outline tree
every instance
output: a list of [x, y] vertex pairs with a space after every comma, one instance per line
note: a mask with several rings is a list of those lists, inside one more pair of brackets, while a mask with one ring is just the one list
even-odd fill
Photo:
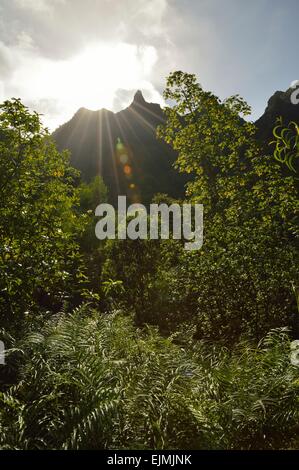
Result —
[[174, 72], [168, 77], [164, 97], [173, 101], [174, 106], [164, 109], [167, 117], [166, 124], [158, 128], [158, 136], [163, 139], [178, 152], [176, 167], [180, 172], [191, 173], [195, 178], [187, 185], [187, 195], [195, 200], [200, 200], [205, 206], [205, 212], [214, 211], [220, 206], [225, 206], [226, 198], [225, 192], [232, 189], [228, 182], [234, 179], [234, 190], [243, 185], [242, 174], [248, 166], [246, 156], [251, 154], [256, 150], [257, 144], [254, 138], [255, 128], [253, 124], [246, 122], [238, 116], [241, 112], [244, 116], [250, 114], [250, 107], [237, 95], [232, 97], [221, 103], [217, 97], [208, 92], [205, 92], [197, 82], [195, 76], [181, 72]]
[[[100, 176], [97, 176], [89, 183], [82, 182], [78, 187], [79, 205], [79, 211], [85, 219], [85, 227], [79, 241], [81, 251], [84, 260], [84, 264], [88, 273], [86, 279], [86, 285], [83, 294], [89, 301], [92, 299], [98, 301], [101, 293], [101, 273], [103, 261], [103, 255], [104, 243], [99, 241], [95, 235], [95, 228], [97, 221], [95, 214], [95, 210], [98, 205], [108, 201], [108, 190]], [[81, 273], [82, 279], [84, 279], [84, 277]]]
[[18, 98], [3, 103], [0, 107], [0, 290], [0, 308], [1, 324], [12, 323], [37, 311], [41, 308], [45, 310], [57, 309], [65, 299], [76, 292], [77, 271], [80, 260], [77, 239], [83, 227], [83, 219], [72, 209], [79, 203], [73, 181], [77, 174], [68, 166], [68, 153], [58, 153], [47, 131], [43, 128], [38, 113], [30, 113]]
[[205, 92], [197, 82], [195, 76], [179, 72], [175, 72], [169, 76], [164, 96], [174, 101], [174, 106], [166, 109], [167, 120], [165, 125], [159, 128], [158, 135], [178, 151], [177, 167], [180, 171], [194, 174], [194, 180], [188, 185], [187, 196], [192, 202], [204, 203], [204, 245], [200, 253], [184, 253], [177, 275], [195, 286], [193, 295], [197, 299], [198, 337], [226, 338], [232, 341], [244, 333], [259, 337], [272, 327], [288, 324], [294, 305], [290, 284], [298, 275], [295, 239], [298, 234], [295, 216], [297, 201], [295, 181], [293, 176], [283, 178], [279, 164], [273, 163], [273, 155], [263, 155], [255, 136], [256, 129], [252, 123], [244, 121], [241, 115], [249, 114], [250, 108], [240, 97], [234, 96], [222, 102], [212, 94]]

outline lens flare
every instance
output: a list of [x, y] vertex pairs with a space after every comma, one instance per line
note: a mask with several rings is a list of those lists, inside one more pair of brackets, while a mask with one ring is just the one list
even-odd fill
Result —
[[132, 170], [131, 166], [127, 165], [125, 165], [123, 170], [124, 170], [125, 175], [130, 176], [131, 176], [132, 172]]
[[126, 165], [128, 162], [129, 158], [127, 154], [121, 154], [119, 158], [121, 163], [124, 165]]

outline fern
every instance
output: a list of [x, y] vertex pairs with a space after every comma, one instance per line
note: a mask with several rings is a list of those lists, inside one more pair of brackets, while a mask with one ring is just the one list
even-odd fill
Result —
[[241, 343], [232, 351], [224, 347], [202, 342], [187, 341], [184, 347], [175, 344], [175, 338], [162, 338], [154, 328], [136, 329], [131, 320], [120, 313], [105, 315], [90, 311], [90, 307], [84, 306], [69, 314], [57, 315], [49, 321], [40, 332], [31, 333], [20, 343], [13, 346], [20, 351], [25, 359], [20, 369], [18, 383], [0, 395], [0, 445], [2, 449], [181, 449], [185, 448], [214, 449], [289, 448], [298, 445], [298, 424], [299, 413], [298, 398], [299, 376], [298, 369], [290, 364], [288, 335], [282, 330], [272, 330], [257, 347], [245, 342]]

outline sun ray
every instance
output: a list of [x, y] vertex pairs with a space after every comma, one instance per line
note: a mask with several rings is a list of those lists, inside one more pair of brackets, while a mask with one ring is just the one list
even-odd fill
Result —
[[104, 111], [104, 119], [105, 121], [108, 138], [111, 153], [113, 169], [115, 179], [116, 189], [116, 193], [120, 195], [120, 187], [119, 180], [116, 163], [115, 158], [114, 146], [112, 138], [109, 120], [108, 120], [106, 111]]
[[97, 144], [97, 151], [98, 157], [97, 161], [98, 165], [98, 173], [101, 177], [103, 174], [103, 147], [102, 143], [103, 141], [102, 137], [103, 133], [102, 124], [102, 113], [99, 111], [97, 115], [97, 130], [96, 134]]
[[161, 123], [162, 124], [164, 123], [165, 119], [160, 115], [151, 110], [147, 107], [140, 103], [134, 103], [134, 106], [138, 108], [141, 108], [141, 111], [145, 111], [146, 113], [151, 115], [152, 116], [156, 119], [158, 119]]
[[[82, 111], [78, 111], [78, 115], [76, 119], [76, 123], [74, 127], [68, 137], [66, 143], [67, 148], [68, 146], [72, 141], [75, 134], [77, 134], [79, 129], [80, 129], [81, 136], [80, 141], [80, 148], [82, 147], [83, 143], [83, 136], [85, 136], [88, 128], [91, 117], [89, 113], [86, 120], [85, 116], [83, 116], [83, 113]], [[82, 122], [84, 123], [84, 127], [82, 126]]]
[[156, 127], [151, 124], [137, 111], [131, 107], [130, 106], [129, 111], [135, 115], [137, 119], [138, 119], [148, 128], [155, 133], [156, 131]]

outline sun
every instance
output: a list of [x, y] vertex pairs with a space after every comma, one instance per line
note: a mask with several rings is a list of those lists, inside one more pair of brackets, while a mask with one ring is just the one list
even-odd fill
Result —
[[144, 70], [143, 59], [138, 58], [138, 52], [135, 47], [127, 44], [119, 44], [113, 46], [101, 45], [90, 46], [81, 53], [66, 64], [65, 85], [65, 90], [70, 101], [74, 100], [81, 105], [91, 109], [107, 108], [112, 109], [116, 89], [134, 89], [135, 86], [142, 81], [144, 74]]
[[118, 111], [128, 105], [136, 90], [141, 89], [148, 99], [163, 105], [163, 101], [161, 96], [152, 84], [153, 71], [158, 58], [156, 48], [150, 45], [143, 46], [119, 42], [99, 42], [86, 45], [69, 57], [59, 60], [42, 57], [37, 57], [35, 49], [30, 48], [17, 57], [18, 67], [11, 81], [12, 89], [18, 89], [21, 96], [26, 96], [27, 105], [43, 114], [45, 118], [44, 123], [54, 130], [58, 125], [70, 119], [81, 106], [93, 110], [104, 108], [114, 111]]
[[35, 64], [31, 67], [30, 87], [35, 90], [35, 99], [44, 100], [45, 96], [48, 101], [58, 103], [61, 119], [69, 119], [81, 106], [93, 110], [104, 108], [115, 111], [115, 98], [118, 90], [132, 91], [132, 93], [138, 89], [148, 90], [150, 95], [156, 98], [154, 89], [150, 80], [150, 75], [152, 68], [156, 61], [156, 50], [150, 46], [142, 47], [124, 43], [115, 44], [97, 44], [89, 45], [69, 59], [55, 62], [44, 61], [43, 63]]

